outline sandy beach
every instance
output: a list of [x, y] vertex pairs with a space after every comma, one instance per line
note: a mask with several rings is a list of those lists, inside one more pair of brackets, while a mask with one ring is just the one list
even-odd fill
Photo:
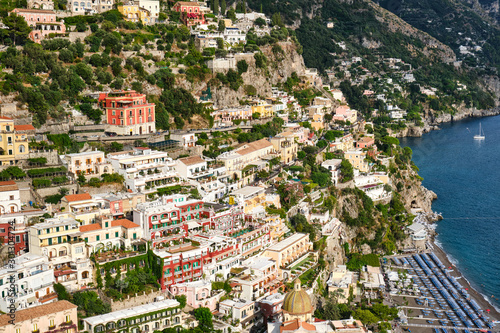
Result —
[[453, 272], [449, 274], [455, 277], [463, 277], [457, 280], [463, 287], [469, 289], [467, 290], [470, 295], [478, 304], [483, 310], [489, 309], [490, 311], [487, 315], [494, 321], [500, 321], [500, 313], [484, 298], [482, 294], [475, 290], [463, 276], [460, 272], [455, 265], [450, 262], [445, 252], [433, 242], [434, 248], [434, 252], [446, 267], [453, 267]]

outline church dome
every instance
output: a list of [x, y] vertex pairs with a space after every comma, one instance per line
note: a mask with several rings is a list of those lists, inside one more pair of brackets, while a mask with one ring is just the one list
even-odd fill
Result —
[[282, 309], [286, 312], [292, 315], [298, 315], [312, 313], [313, 309], [310, 298], [306, 291], [302, 290], [299, 279], [296, 279], [294, 283], [294, 290], [288, 293], [285, 297], [283, 302]]

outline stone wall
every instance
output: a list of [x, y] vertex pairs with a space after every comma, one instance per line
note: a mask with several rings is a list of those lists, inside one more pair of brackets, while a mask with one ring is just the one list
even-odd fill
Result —
[[121, 301], [114, 301], [109, 297], [106, 296], [102, 290], [98, 289], [97, 291], [101, 299], [105, 302], [109, 303], [111, 306], [111, 311], [117, 311], [154, 302], [155, 298], [158, 297], [171, 298], [171, 294], [167, 291], [157, 290], [159, 291], [152, 291], [148, 293], [144, 292], [141, 294], [136, 293], [134, 297], [127, 296], [127, 298]]
[[[59, 165], [61, 164], [58, 153], [56, 150], [34, 150], [29, 152], [28, 158], [39, 158], [44, 157], [48, 160], [47, 161], [46, 165], [50, 166], [51, 165]], [[28, 161], [23, 159], [22, 164], [24, 166], [26, 166]]]
[[37, 189], [35, 190], [38, 194], [40, 197], [45, 198], [46, 196], [58, 194], [61, 188], [65, 188], [69, 190], [69, 194], [74, 194], [78, 193], [78, 185], [79, 184], [75, 183], [73, 184], [69, 184], [51, 187]]

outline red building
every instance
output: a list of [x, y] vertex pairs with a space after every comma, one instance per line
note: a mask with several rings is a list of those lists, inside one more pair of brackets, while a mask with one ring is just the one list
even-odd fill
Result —
[[132, 90], [109, 93], [104, 93], [99, 95], [99, 105], [105, 109], [105, 117], [109, 132], [114, 132], [120, 135], [140, 135], [156, 132], [155, 121], [155, 104], [147, 102], [145, 94], [138, 93]]
[[153, 248], [164, 246], [170, 242], [176, 240], [186, 237], [190, 233], [196, 233], [202, 231], [208, 231], [210, 227], [210, 221], [207, 217], [207, 213], [201, 200], [188, 200], [186, 195], [172, 195], [163, 197], [157, 201], [145, 203], [135, 208], [133, 212], [133, 220], [138, 224], [144, 226], [143, 232], [144, 238], [152, 241]]
[[206, 24], [206, 21], [204, 17], [204, 13], [202, 12], [201, 7], [199, 3], [194, 1], [190, 2], [180, 1], [175, 3], [171, 10], [181, 13], [181, 19], [183, 23], [189, 27], [190, 26], [201, 24]]
[[201, 279], [204, 265], [238, 254], [239, 250], [236, 239], [228, 237], [206, 237], [196, 236], [190, 241], [159, 250], [153, 250], [153, 252], [161, 264], [163, 274], [160, 283], [163, 290], [174, 284], [188, 282]]

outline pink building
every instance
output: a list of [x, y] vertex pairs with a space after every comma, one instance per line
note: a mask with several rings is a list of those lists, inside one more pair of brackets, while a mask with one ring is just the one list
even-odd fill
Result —
[[170, 286], [170, 290], [173, 295], [185, 295], [187, 299], [187, 304], [193, 307], [193, 308], [206, 307], [212, 311], [216, 310], [220, 298], [224, 293], [221, 291], [212, 293], [212, 286], [210, 281], [202, 280], [197, 281], [183, 283], [180, 283]]
[[65, 33], [65, 25], [61, 22], [57, 22], [56, 17], [56, 13], [51, 10], [25, 9], [14, 8], [11, 12], [23, 17], [28, 24], [32, 29], [30, 33], [29, 38], [33, 41], [39, 43], [50, 34], [56, 34], [60, 35]]
[[335, 115], [333, 116], [333, 120], [344, 121], [349, 121], [352, 123], [356, 122], [357, 118], [357, 111], [355, 110], [350, 109], [348, 105], [342, 105], [336, 108]]
[[373, 137], [361, 137], [356, 143], [356, 148], [368, 148], [374, 145], [375, 142]]
[[193, 1], [180, 1], [175, 3], [171, 10], [181, 13], [181, 21], [189, 27], [195, 25], [202, 24], [206, 24], [206, 22], [203, 11], [201, 9], [200, 3]]

